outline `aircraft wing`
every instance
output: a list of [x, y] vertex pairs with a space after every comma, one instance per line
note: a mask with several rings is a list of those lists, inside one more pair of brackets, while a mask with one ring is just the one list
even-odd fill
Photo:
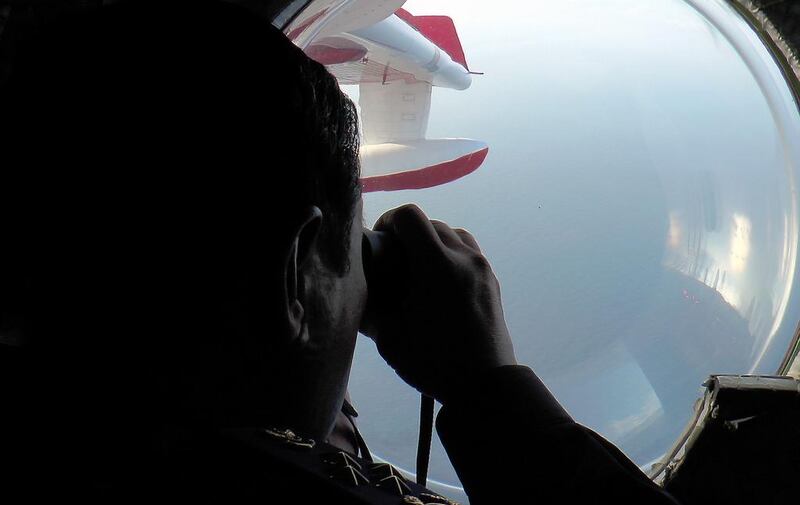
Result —
[[471, 173], [482, 164], [488, 153], [488, 146], [480, 141], [460, 138], [430, 139], [426, 137], [433, 86], [465, 91], [471, 84], [472, 78], [453, 21], [447, 16], [414, 16], [399, 7], [404, 1], [385, 1], [367, 5], [360, 1], [334, 16], [312, 36], [306, 35], [316, 20], [327, 15], [325, 10], [310, 11], [305, 19], [288, 31], [289, 37], [306, 38], [305, 50], [308, 55], [326, 66], [342, 85], [358, 85], [363, 138], [361, 154], [363, 188], [365, 192], [425, 188], [447, 183]]

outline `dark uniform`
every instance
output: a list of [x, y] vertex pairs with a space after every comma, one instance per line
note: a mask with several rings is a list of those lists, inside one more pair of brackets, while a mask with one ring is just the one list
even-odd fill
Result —
[[[476, 381], [468, 398], [458, 399], [442, 408], [437, 421], [437, 429], [472, 504], [543, 504], [556, 503], [677, 504], [675, 500], [651, 481], [614, 446], [590, 430], [572, 421], [529, 368], [520, 365], [495, 370]], [[375, 463], [327, 444], [303, 439], [286, 430], [250, 428], [229, 430], [211, 438], [188, 440], [183, 449], [174, 452], [167, 486], [179, 496], [214, 497], [225, 500], [257, 500], [262, 503], [325, 503], [386, 504], [453, 503], [447, 498], [415, 484], [389, 465]]]
[[267, 501], [281, 497], [283, 503], [342, 503], [388, 505], [433, 503], [449, 504], [454, 502], [411, 481], [390, 464], [373, 462], [369, 459], [358, 457], [331, 445], [300, 438], [289, 430], [268, 429], [228, 430], [222, 433], [225, 461], [238, 460], [234, 465], [238, 470], [224, 472], [221, 487], [213, 486], [213, 492], [223, 499], [242, 496]]
[[[449, 503], [447, 499], [408, 480], [389, 465], [376, 464], [325, 443], [313, 443], [285, 431], [260, 427], [204, 432], [166, 425], [136, 432], [137, 423], [113, 424], [69, 423], [74, 413], [51, 407], [58, 404], [51, 397], [40, 406], [41, 396], [24, 394], [7, 413], [23, 414], [16, 426], [3, 427], [3, 498], [21, 494], [31, 499], [35, 497], [101, 499], [109, 503], [139, 499], [179, 503], [216, 501], [220, 503], [255, 502], [263, 503], [376, 504]], [[676, 501], [652, 482], [614, 446], [570, 418], [528, 367], [518, 366], [501, 367], [474, 380], [468, 396], [448, 402], [437, 418], [437, 431], [473, 505], [576, 503], [654, 504], [675, 505]], [[13, 377], [22, 377], [34, 364], [14, 358]]]

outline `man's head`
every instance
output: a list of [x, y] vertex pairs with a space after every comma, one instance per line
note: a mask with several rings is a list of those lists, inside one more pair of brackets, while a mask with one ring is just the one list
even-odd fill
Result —
[[343, 395], [366, 291], [360, 256], [360, 196], [357, 119], [354, 106], [340, 91], [334, 78], [266, 23], [229, 4], [194, 2], [124, 2], [65, 18], [21, 44], [11, 79], [2, 89], [3, 135], [12, 147], [5, 155], [2, 179], [5, 232], [0, 299], [5, 320], [25, 321], [26, 340], [50, 359], [48, 364], [66, 368], [91, 397], [157, 386], [176, 415], [217, 423], [284, 423], [318, 437], [326, 435]]

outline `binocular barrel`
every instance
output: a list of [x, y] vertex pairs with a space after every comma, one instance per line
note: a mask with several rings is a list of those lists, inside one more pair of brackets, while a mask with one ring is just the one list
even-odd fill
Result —
[[397, 238], [389, 232], [371, 230], [364, 227], [362, 243], [362, 259], [368, 294], [367, 305], [361, 325], [361, 331], [368, 336], [375, 327], [391, 300], [397, 293], [404, 269], [401, 246]]

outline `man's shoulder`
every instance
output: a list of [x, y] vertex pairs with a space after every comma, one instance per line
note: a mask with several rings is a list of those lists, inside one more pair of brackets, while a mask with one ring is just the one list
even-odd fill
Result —
[[194, 442], [192, 447], [182, 455], [179, 469], [170, 483], [171, 488], [206, 497], [249, 499], [270, 502], [327, 503], [342, 503], [386, 505], [435, 503], [450, 504], [449, 500], [417, 484], [391, 465], [360, 458], [327, 444], [304, 439], [287, 430], [245, 428], [225, 430], [213, 436], [206, 436]]

